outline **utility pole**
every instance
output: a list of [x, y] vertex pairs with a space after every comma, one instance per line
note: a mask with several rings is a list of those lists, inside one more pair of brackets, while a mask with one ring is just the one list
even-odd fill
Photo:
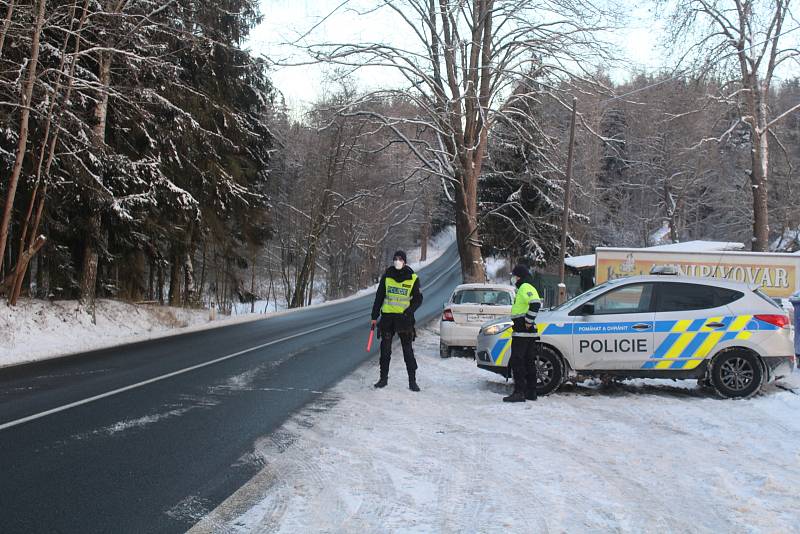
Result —
[[565, 271], [565, 262], [567, 242], [571, 196], [572, 169], [575, 137], [577, 98], [573, 98], [571, 123], [566, 174], [566, 182], [564, 190], [564, 206], [562, 220], [562, 229], [559, 266], [560, 282], [558, 288], [558, 300], [559, 304], [565, 302], [566, 298]]

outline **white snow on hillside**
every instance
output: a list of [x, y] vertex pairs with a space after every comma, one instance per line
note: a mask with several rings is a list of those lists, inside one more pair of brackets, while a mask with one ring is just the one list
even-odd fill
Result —
[[616, 385], [571, 386], [538, 401], [508, 406], [500, 400], [511, 388], [501, 377], [477, 369], [472, 359], [439, 359], [437, 334], [427, 329], [416, 342], [421, 393], [409, 392], [401, 357], [393, 358], [388, 389], [374, 391], [372, 384], [378, 376], [377, 357], [256, 446], [252, 461], [265, 467], [254, 479], [198, 524], [191, 532], [504, 532], [797, 532], [800, 521], [800, 373], [748, 400], [719, 400], [688, 381], [638, 380]]
[[416, 271], [428, 265], [440, 257], [456, 240], [456, 231], [455, 226], [448, 226], [429, 240], [426, 261], [420, 261], [421, 253], [421, 247], [417, 247], [407, 251], [407, 255], [410, 267]]
[[78, 301], [45, 301], [22, 299], [16, 307], [11, 307], [0, 301], [0, 367], [44, 359], [57, 355], [85, 351], [148, 338], [158, 334], [208, 322], [209, 311], [133, 304], [110, 300], [97, 300], [95, 325], [92, 321], [92, 316], [78, 306]]

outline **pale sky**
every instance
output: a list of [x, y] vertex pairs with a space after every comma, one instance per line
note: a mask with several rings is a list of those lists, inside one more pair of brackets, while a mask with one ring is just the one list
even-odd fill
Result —
[[[404, 29], [387, 9], [366, 17], [357, 15], [345, 7], [324, 22], [321, 20], [342, 4], [345, 0], [260, 0], [265, 21], [252, 32], [248, 46], [254, 52], [264, 54], [271, 59], [284, 58], [296, 63], [302, 58], [294, 48], [283, 43], [295, 41], [313, 27], [320, 24], [304, 41], [358, 42], [363, 41], [402, 41]], [[646, 8], [631, 2], [631, 8], [628, 13], [629, 19], [624, 31], [618, 33], [611, 39], [619, 43], [619, 49], [624, 55], [623, 59], [640, 68], [651, 70], [662, 67], [661, 53], [658, 49], [657, 36], [661, 33], [658, 25]], [[294, 109], [305, 108], [323, 93], [324, 67], [316, 65], [275, 68], [271, 73], [271, 80], [285, 96], [290, 107]], [[359, 85], [364, 89], [382, 85], [401, 85], [403, 81], [398, 75], [386, 71], [380, 72], [368, 71], [358, 77]], [[617, 69], [611, 73], [619, 81], [625, 81], [629, 71]], [[354, 4], [363, 6], [376, 3], [365, 0], [350, 0]]]

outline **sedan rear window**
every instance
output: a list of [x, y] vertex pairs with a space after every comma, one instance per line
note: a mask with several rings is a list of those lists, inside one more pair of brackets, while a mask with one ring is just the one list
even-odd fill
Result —
[[469, 289], [456, 292], [453, 297], [453, 304], [500, 305], [504, 306], [512, 304], [512, 297], [508, 292], [500, 290]]

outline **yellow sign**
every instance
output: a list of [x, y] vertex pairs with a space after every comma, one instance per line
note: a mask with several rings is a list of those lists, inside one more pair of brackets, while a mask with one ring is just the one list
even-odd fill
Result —
[[654, 266], [672, 266], [680, 275], [692, 277], [716, 278], [739, 282], [762, 287], [767, 294], [773, 297], [788, 297], [797, 291], [800, 286], [798, 278], [800, 274], [800, 255], [768, 253], [732, 252], [690, 252], [684, 253], [653, 251], [638, 249], [610, 249], [598, 248], [596, 254], [596, 283], [599, 284], [610, 279], [649, 274]]

